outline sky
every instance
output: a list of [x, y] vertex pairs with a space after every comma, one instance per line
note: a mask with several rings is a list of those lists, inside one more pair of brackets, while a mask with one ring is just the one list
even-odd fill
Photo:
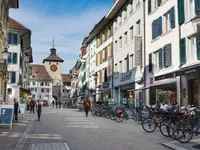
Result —
[[103, 16], [107, 13], [112, 6], [114, 0], [19, 0], [19, 9], [10, 9], [10, 17], [21, 23], [32, 31], [32, 39], [31, 44], [33, 51], [33, 58], [34, 64], [42, 64], [43, 59], [49, 56], [50, 52], [50, 48], [52, 47], [53, 39], [55, 39], [55, 46], [57, 50], [57, 55], [63, 59], [64, 59], [63, 73], [69, 73], [69, 70], [75, 65], [76, 61], [79, 57], [81, 45], [84, 37], [88, 36], [94, 25], [100, 21]]

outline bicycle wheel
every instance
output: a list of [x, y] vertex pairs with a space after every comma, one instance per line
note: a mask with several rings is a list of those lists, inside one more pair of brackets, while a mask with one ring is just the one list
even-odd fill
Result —
[[119, 113], [121, 114], [116, 114], [115, 117], [114, 117], [116, 122], [122, 122], [124, 119], [125, 118], [124, 113]]
[[168, 127], [170, 123], [170, 120], [169, 119], [165, 119], [161, 121], [160, 126], [159, 128], [162, 135], [166, 137], [169, 137], [168, 133], [167, 129], [168, 131]]
[[[157, 126], [157, 124], [154, 119], [150, 118], [147, 118], [143, 120], [142, 123], [142, 127], [147, 133], [151, 133], [154, 132]], [[147, 128], [146, 126], [147, 124]]]

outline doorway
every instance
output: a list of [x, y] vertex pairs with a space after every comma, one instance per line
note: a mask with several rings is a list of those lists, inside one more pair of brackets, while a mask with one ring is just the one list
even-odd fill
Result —
[[194, 79], [189, 79], [188, 82], [188, 96], [189, 100], [188, 98], [188, 104], [191, 105], [198, 106], [198, 79], [196, 78]]

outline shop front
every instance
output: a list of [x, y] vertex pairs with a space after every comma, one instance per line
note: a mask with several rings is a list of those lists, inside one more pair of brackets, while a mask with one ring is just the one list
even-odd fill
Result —
[[97, 93], [98, 98], [97, 101], [99, 101], [104, 102], [109, 100], [110, 99], [111, 99], [112, 86], [111, 82], [105, 82], [103, 83], [101, 84], [103, 85], [100, 85], [98, 90]]
[[142, 74], [139, 68], [140, 67], [137, 67], [131, 70], [126, 72], [127, 73], [122, 73], [115, 77], [114, 80], [114, 98], [116, 102], [121, 105], [125, 105], [129, 106], [134, 105], [137, 91], [135, 90], [141, 87], [140, 86], [137, 82], [138, 81], [140, 81], [142, 77]]
[[[160, 89], [154, 90], [154, 92], [161, 93], [163, 94], [153, 94], [156, 99], [163, 99], [160, 101], [167, 101], [170, 103], [176, 98], [176, 99], [180, 105], [184, 105], [185, 106], [190, 105], [199, 106], [200, 104], [200, 65], [194, 65], [188, 67], [182, 68], [177, 71], [160, 76], [154, 78], [156, 79], [154, 80], [158, 81], [161, 79], [167, 80], [167, 79], [171, 78], [171, 80], [175, 79], [178, 80], [179, 78], [179, 82], [175, 82], [177, 83], [176, 85], [171, 83], [170, 85], [168, 82], [167, 87], [162, 87], [160, 91]], [[169, 100], [166, 100], [166, 96], [163, 95], [168, 95], [168, 99]], [[151, 88], [152, 93], [151, 94], [153, 93], [153, 89]]]

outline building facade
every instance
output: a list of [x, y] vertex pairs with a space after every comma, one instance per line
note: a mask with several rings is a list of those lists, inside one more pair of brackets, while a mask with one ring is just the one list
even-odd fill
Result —
[[1, 60], [0, 65], [6, 67], [1, 67], [0, 72], [0, 104], [3, 104], [5, 102], [6, 98], [6, 81], [8, 76], [7, 74], [7, 70], [4, 69], [7, 68], [7, 65], [3, 59], [2, 54], [3, 50], [4, 52], [6, 47], [7, 48], [8, 43], [7, 42], [7, 33], [9, 17], [9, 9], [12, 8], [19, 8], [19, 1], [17, 0], [12, 0], [14, 1], [8, 0], [3, 0], [1, 1], [0, 2], [0, 6], [1, 10], [0, 15], [0, 58]]
[[70, 101], [71, 87], [71, 75], [69, 74], [62, 74], [62, 99], [61, 97], [62, 101], [69, 102]]
[[32, 75], [30, 76], [29, 85], [29, 89], [31, 92], [31, 97], [35, 100], [46, 100], [51, 104], [53, 99], [52, 98], [52, 93], [53, 89], [52, 88], [53, 84], [53, 80], [48, 73], [44, 65], [39, 65], [33, 64], [31, 65], [32, 69]]
[[[28, 83], [29, 77], [31, 72], [30, 63], [32, 63], [32, 58], [31, 37], [31, 31], [27, 28], [22, 25], [18, 22], [11, 18], [9, 18], [8, 40], [9, 48], [8, 64], [7, 69], [9, 73], [9, 78], [7, 81], [7, 103], [12, 104], [14, 98], [17, 98], [18, 100], [22, 100], [27, 98], [30, 93], [28, 90]], [[27, 36], [22, 36], [24, 35], [29, 35]]]

